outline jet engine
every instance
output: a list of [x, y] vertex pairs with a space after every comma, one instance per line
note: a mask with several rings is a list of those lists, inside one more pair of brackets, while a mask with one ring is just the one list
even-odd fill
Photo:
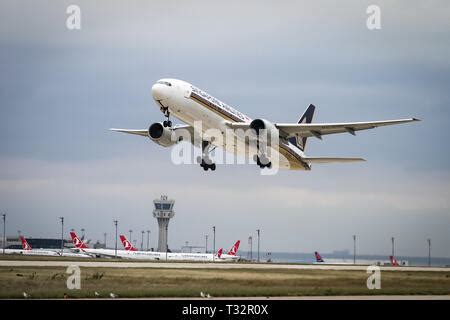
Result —
[[[258, 136], [263, 135], [259, 138], [266, 139], [269, 143], [272, 137], [278, 137], [279, 135], [279, 131], [274, 124], [264, 119], [254, 119], [250, 124], [250, 128], [255, 130]], [[264, 134], [264, 131], [261, 130], [266, 130]]]
[[148, 130], [148, 135], [151, 140], [160, 145], [164, 147], [169, 147], [177, 143], [177, 140], [173, 141], [172, 138], [172, 134], [173, 130], [167, 127], [164, 127], [162, 123], [156, 122], [151, 125]]

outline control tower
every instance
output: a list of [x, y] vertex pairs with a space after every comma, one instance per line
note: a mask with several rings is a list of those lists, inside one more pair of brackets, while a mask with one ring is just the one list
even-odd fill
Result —
[[169, 200], [166, 195], [162, 195], [160, 199], [153, 200], [155, 208], [153, 211], [153, 216], [157, 219], [159, 227], [158, 250], [160, 252], [165, 252], [168, 248], [168, 228], [169, 220], [174, 217], [174, 213], [173, 208], [175, 200]]

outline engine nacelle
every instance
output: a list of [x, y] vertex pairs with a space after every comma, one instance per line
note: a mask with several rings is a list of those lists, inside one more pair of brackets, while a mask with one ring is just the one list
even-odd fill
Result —
[[279, 131], [274, 124], [269, 121], [265, 119], [254, 119], [250, 124], [250, 128], [255, 130], [258, 136], [263, 134], [263, 130], [267, 131], [266, 132], [263, 137], [262, 135], [260, 138], [266, 138], [268, 142], [269, 141], [271, 140], [271, 137], [278, 137], [279, 135]]
[[177, 141], [173, 141], [172, 138], [172, 130], [166, 127], [164, 127], [162, 123], [156, 122], [158, 123], [154, 123], [149, 127], [148, 131], [148, 135], [151, 140], [160, 145], [164, 147], [169, 147], [177, 143]]

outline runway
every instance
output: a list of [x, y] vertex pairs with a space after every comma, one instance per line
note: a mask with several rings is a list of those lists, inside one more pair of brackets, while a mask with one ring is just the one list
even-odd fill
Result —
[[[4, 260], [0, 260], [0, 267], [66, 267], [75, 265], [80, 267], [97, 268], [159, 268], [182, 269], [280, 269], [303, 270], [314, 270], [367, 271], [367, 265], [327, 265], [305, 264], [292, 264], [256, 263], [252, 264], [244, 263], [203, 263], [181, 262], [131, 262], [113, 261], [109, 262], [101, 261], [38, 261]], [[381, 271], [409, 271], [432, 272], [450, 272], [450, 268], [446, 267], [402, 267], [380, 266]]]

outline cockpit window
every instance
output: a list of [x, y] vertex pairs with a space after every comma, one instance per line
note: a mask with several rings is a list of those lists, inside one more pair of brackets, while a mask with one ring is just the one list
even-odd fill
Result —
[[163, 84], [169, 86], [171, 86], [171, 83], [166, 81], [157, 81], [158, 84]]

